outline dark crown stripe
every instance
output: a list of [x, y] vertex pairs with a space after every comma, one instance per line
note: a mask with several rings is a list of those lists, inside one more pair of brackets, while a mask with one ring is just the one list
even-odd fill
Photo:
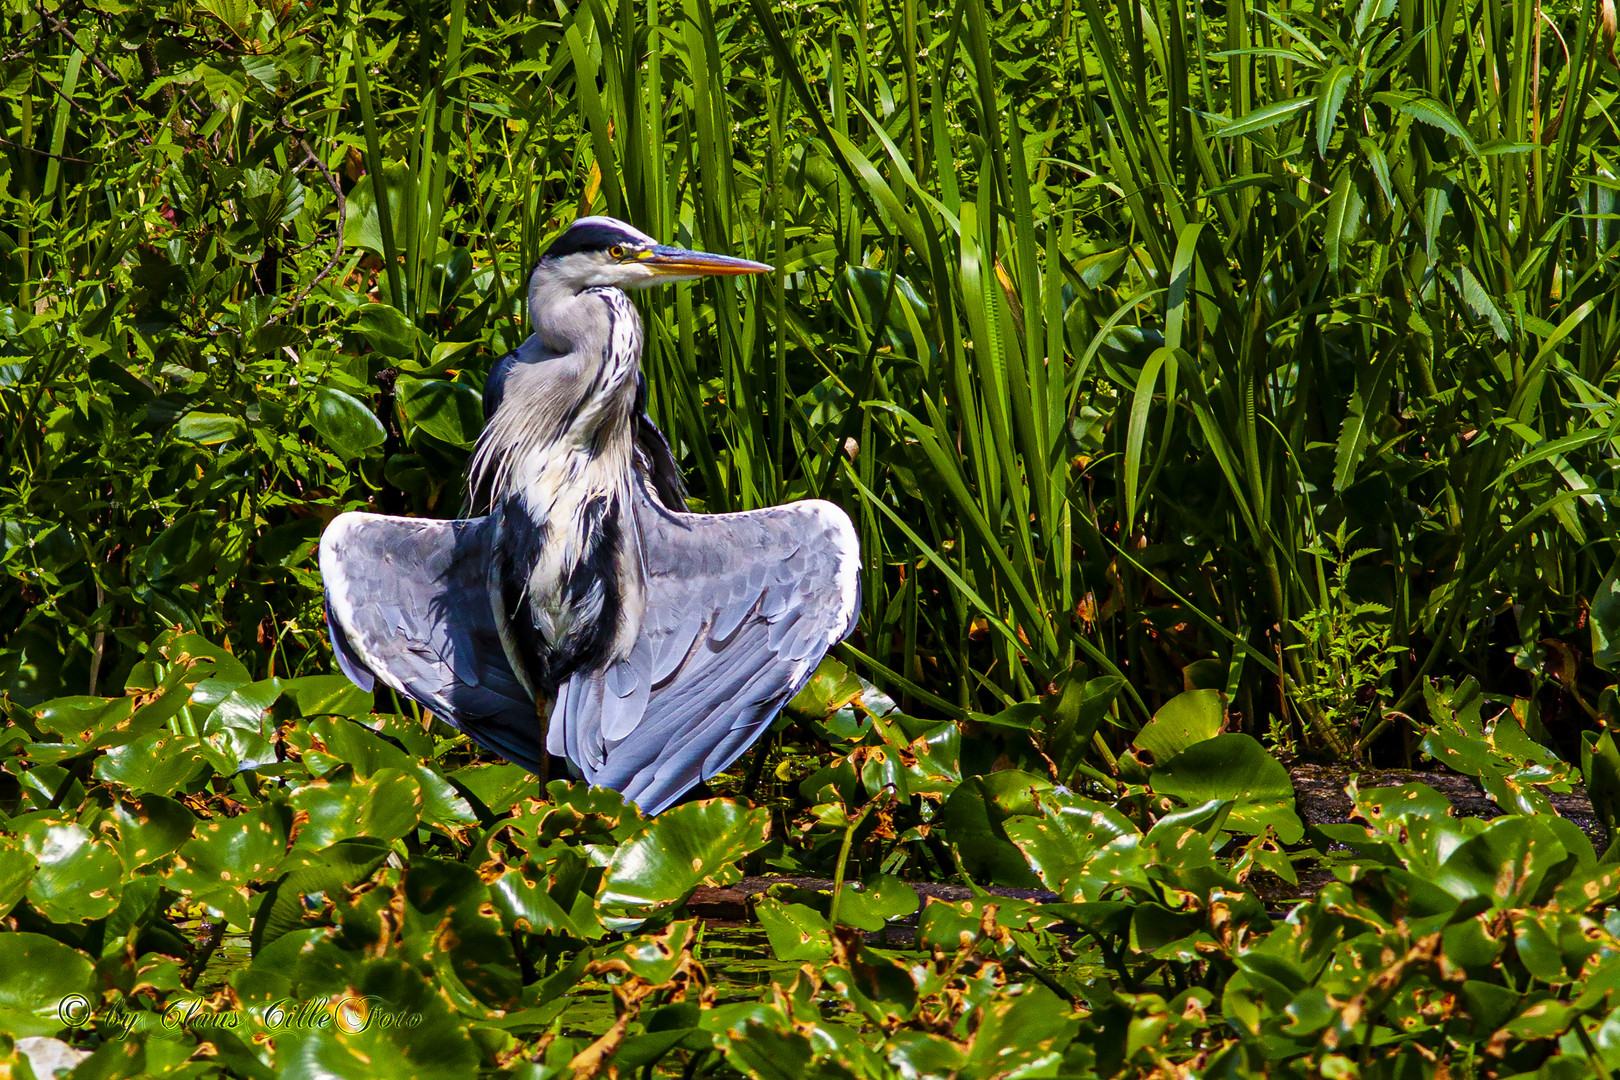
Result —
[[582, 252], [602, 251], [616, 245], [636, 246], [643, 242], [639, 236], [620, 227], [598, 222], [575, 224], [554, 241], [544, 254], [543, 259], [558, 258]]

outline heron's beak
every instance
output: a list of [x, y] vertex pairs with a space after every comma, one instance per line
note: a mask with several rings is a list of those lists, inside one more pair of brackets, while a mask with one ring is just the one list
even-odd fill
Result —
[[767, 264], [744, 259], [712, 254], [664, 245], [658, 245], [640, 256], [640, 261], [661, 277], [694, 278], [708, 276], [736, 276], [771, 272], [774, 268]]

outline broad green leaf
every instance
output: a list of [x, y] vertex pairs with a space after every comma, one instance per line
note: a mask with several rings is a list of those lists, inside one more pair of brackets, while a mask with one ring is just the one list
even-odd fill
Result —
[[1044, 884], [1067, 902], [1100, 900], [1109, 890], [1138, 881], [1142, 858], [1139, 852], [1140, 832], [1114, 808], [1071, 794], [1054, 794], [1040, 798], [1041, 814], [1012, 817], [1004, 823], [1005, 832]]
[[100, 1001], [92, 961], [82, 952], [43, 935], [29, 932], [0, 933], [0, 1028], [15, 1038], [58, 1035], [70, 1027], [64, 1018], [81, 1022]]
[[1225, 719], [1224, 693], [1213, 690], [1193, 690], [1177, 695], [1159, 709], [1154, 716], [1137, 734], [1133, 741], [1134, 746], [1151, 754], [1154, 761], [1163, 762], [1196, 743], [1213, 738], [1221, 732]]
[[777, 959], [786, 962], [818, 962], [826, 960], [832, 953], [832, 927], [823, 914], [803, 904], [787, 903], [770, 898], [763, 898], [756, 904], [756, 914], [767, 935], [771, 948]]
[[1053, 789], [1050, 780], [1017, 770], [1005, 770], [966, 779], [953, 791], [939, 812], [939, 819], [965, 871], [977, 881], [1026, 889], [1040, 886], [1026, 864], [1023, 854], [1014, 846], [1003, 825], [1015, 815], [1039, 814], [1039, 796]]
[[0, 837], [0, 917], [7, 915], [24, 896], [28, 883], [38, 869], [39, 861], [14, 837]]
[[1303, 825], [1294, 809], [1294, 789], [1287, 770], [1248, 734], [1229, 733], [1196, 743], [1152, 768], [1149, 780], [1155, 792], [1175, 797], [1191, 807], [1216, 799], [1232, 801], [1232, 808], [1226, 820], [1226, 828], [1240, 832], [1260, 834], [1271, 827], [1283, 844], [1296, 844], [1303, 838]]
[[422, 380], [401, 376], [395, 384], [402, 412], [412, 424], [432, 437], [458, 447], [472, 447], [483, 427], [483, 410], [480, 396], [472, 388], [451, 381], [434, 379]]
[[340, 840], [365, 837], [386, 841], [398, 839], [417, 826], [423, 803], [422, 788], [413, 775], [400, 768], [384, 768], [362, 779], [345, 766], [300, 788], [293, 793], [290, 802], [294, 809], [307, 815], [308, 819], [296, 840], [297, 847], [323, 849]]
[[124, 863], [131, 870], [152, 864], [177, 851], [192, 835], [197, 819], [186, 806], [172, 799], [154, 794], [147, 794], [135, 800], [121, 800], [112, 807], [112, 815], [118, 826], [119, 839], [118, 848]]
[[382, 444], [386, 437], [386, 432], [381, 423], [365, 404], [343, 391], [328, 387], [318, 387], [316, 391], [313, 421], [314, 427], [329, 447], [341, 457], [352, 458], [362, 456], [369, 450]]
[[713, 799], [679, 805], [660, 814], [619, 845], [605, 871], [598, 899], [600, 905], [633, 909], [657, 908], [680, 902], [701, 883], [727, 884], [741, 876], [733, 864], [765, 843], [769, 833], [769, 812], [763, 809], [751, 809], [730, 800]]
[[123, 886], [125, 867], [112, 845], [92, 836], [85, 827], [72, 822], [33, 819], [17, 832], [24, 850], [38, 862], [38, 869], [26, 884], [26, 898], [46, 919], [66, 923], [81, 923], [107, 916], [117, 907]]
[[891, 920], [914, 914], [918, 908], [918, 895], [910, 885], [896, 877], [885, 874], [872, 874], [865, 877], [858, 883], [846, 883], [840, 895], [837, 914], [839, 924], [870, 932], [879, 931]]
[[104, 782], [121, 785], [134, 793], [174, 794], [208, 770], [198, 737], [190, 735], [176, 735], [164, 729], [147, 734], [126, 745], [113, 747], [95, 761], [94, 776]]

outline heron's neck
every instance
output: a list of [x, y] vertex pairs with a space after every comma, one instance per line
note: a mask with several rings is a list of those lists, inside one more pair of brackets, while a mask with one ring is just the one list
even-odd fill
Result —
[[537, 512], [549, 510], [555, 491], [580, 485], [587, 491], [615, 491], [628, 483], [632, 465], [633, 426], [642, 342], [641, 319], [629, 299], [621, 290], [604, 288], [535, 298], [536, 335], [555, 359], [517, 368], [508, 378], [500, 405], [481, 437], [471, 465], [471, 482], [481, 496], [474, 501], [489, 506], [509, 494], [519, 495]]
[[529, 304], [536, 334], [553, 354], [577, 356], [585, 368], [600, 364], [614, 385], [635, 373], [641, 352], [642, 326], [639, 314], [627, 295], [617, 288], [601, 287], [576, 291], [557, 282], [543, 281], [531, 288]]

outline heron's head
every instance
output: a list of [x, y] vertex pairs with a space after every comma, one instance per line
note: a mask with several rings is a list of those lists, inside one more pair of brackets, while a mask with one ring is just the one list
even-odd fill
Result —
[[635, 289], [711, 276], [733, 276], [767, 272], [774, 269], [767, 264], [659, 244], [652, 237], [617, 219], [601, 216], [578, 218], [543, 254], [533, 273], [532, 285], [555, 284], [576, 292], [598, 287]]

